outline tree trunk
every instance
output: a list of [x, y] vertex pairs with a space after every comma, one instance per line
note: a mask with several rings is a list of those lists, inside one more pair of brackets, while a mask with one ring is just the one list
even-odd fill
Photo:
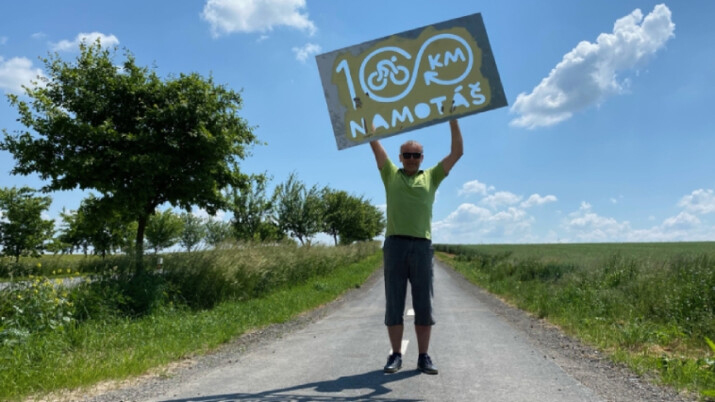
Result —
[[135, 252], [136, 274], [138, 276], [144, 273], [143, 255], [144, 253], [143, 242], [145, 229], [148, 219], [148, 215], [143, 215], [138, 219], [137, 236], [136, 234]]

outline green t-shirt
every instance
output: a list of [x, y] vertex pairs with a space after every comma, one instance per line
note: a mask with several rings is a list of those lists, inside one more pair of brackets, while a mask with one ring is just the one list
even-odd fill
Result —
[[420, 171], [412, 176], [408, 176], [392, 162], [389, 158], [382, 168], [380, 172], [386, 190], [387, 212], [387, 227], [385, 236], [396, 235], [404, 235], [422, 238], [431, 239], [431, 230], [432, 208], [437, 188], [446, 175], [441, 162], [429, 169]]

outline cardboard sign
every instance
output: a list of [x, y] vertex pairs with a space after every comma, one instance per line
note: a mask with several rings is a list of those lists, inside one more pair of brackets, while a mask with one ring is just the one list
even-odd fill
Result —
[[343, 149], [377, 139], [391, 136], [468, 115], [506, 106], [506, 99], [481, 15], [477, 13], [467, 16], [412, 30], [316, 56], [317, 62], [338, 148]]

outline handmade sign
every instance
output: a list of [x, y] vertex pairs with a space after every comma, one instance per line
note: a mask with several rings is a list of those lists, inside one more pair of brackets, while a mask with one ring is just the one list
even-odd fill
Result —
[[338, 149], [343, 149], [379, 138], [387, 137], [464, 116], [506, 106], [506, 99], [481, 15], [477, 13], [467, 16], [412, 30], [316, 56], [326, 100]]

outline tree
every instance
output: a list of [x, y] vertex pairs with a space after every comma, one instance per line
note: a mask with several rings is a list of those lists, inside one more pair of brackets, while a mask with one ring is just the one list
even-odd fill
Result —
[[205, 238], [207, 243], [211, 246], [216, 247], [220, 244], [231, 238], [233, 233], [232, 226], [229, 222], [226, 222], [210, 218], [205, 224], [206, 237]]
[[316, 185], [308, 189], [303, 182], [297, 179], [296, 173], [291, 173], [287, 181], [276, 187], [275, 194], [276, 203], [275, 210], [275, 219], [282, 231], [292, 236], [296, 237], [300, 241], [301, 245], [310, 244], [311, 239], [314, 235], [322, 230], [322, 224], [323, 204], [320, 196], [321, 192]]
[[343, 191], [324, 188], [322, 195], [324, 206], [324, 226], [323, 231], [333, 237], [336, 246], [339, 238], [341, 244], [349, 244], [354, 241], [369, 240], [381, 233], [384, 228], [384, 220], [382, 212], [361, 197], [355, 197]]
[[254, 176], [254, 179], [242, 188], [233, 188], [228, 196], [233, 214], [232, 223], [235, 235], [237, 239], [246, 241], [261, 240], [266, 240], [266, 236], [273, 237], [274, 235], [270, 229], [275, 229], [275, 225], [271, 226], [269, 221], [271, 212], [273, 208], [273, 200], [266, 198], [266, 177], [263, 175], [259, 176]]
[[154, 249], [156, 255], [161, 249], [168, 248], [176, 244], [179, 240], [183, 231], [183, 221], [181, 217], [177, 215], [169, 208], [162, 212], [158, 212], [150, 216], [146, 229], [146, 237], [149, 247]]
[[45, 242], [52, 238], [54, 221], [42, 219], [42, 213], [48, 209], [51, 203], [51, 198], [35, 196], [35, 191], [28, 187], [14, 188], [0, 188], [0, 243], [3, 255], [15, 257], [15, 262], [19, 261], [20, 256], [38, 256], [45, 248]]
[[202, 219], [190, 213], [182, 213], [181, 217], [183, 224], [183, 230], [180, 239], [180, 244], [186, 248], [189, 253], [203, 240], [206, 234], [206, 229]]
[[238, 114], [242, 101], [240, 94], [195, 73], [173, 76], [162, 80], [154, 70], [138, 66], [130, 52], [125, 50], [125, 60], [119, 64], [113, 60], [116, 52], [104, 49], [98, 41], [90, 45], [80, 44], [80, 54], [74, 62], [62, 61], [57, 54], [44, 59], [46, 78], [39, 78], [44, 82], [24, 89], [31, 101], [25, 101], [15, 95], [9, 95], [10, 103], [19, 110], [21, 124], [35, 132], [17, 131], [12, 135], [5, 130], [0, 148], [12, 153], [16, 161], [12, 174], [37, 174], [49, 182], [43, 190], [95, 189], [103, 196], [99, 200], [104, 209], [119, 211], [122, 216], [137, 223], [135, 242], [137, 272], [143, 272], [142, 256], [145, 229], [150, 215], [164, 202], [188, 211], [195, 205], [213, 214], [227, 205], [221, 193], [224, 188], [243, 186], [250, 178], [240, 172], [238, 164], [257, 141], [249, 126]]
[[130, 224], [129, 219], [122, 215], [118, 210], [106, 208], [105, 204], [93, 194], [91, 194], [82, 201], [77, 211], [76, 216], [78, 219], [76, 230], [76, 234], [81, 242], [89, 243], [92, 247], [94, 254], [99, 255], [103, 258], [108, 254], [122, 249], [126, 247], [128, 238], [127, 234]]
[[57, 237], [57, 243], [66, 245], [62, 253], [73, 253], [75, 249], [81, 249], [86, 256], [91, 243], [83, 229], [85, 225], [83, 216], [79, 214], [79, 211], [73, 210], [68, 211], [64, 209], [59, 213], [62, 220], [62, 222], [59, 235]]
[[367, 241], [382, 233], [385, 227], [385, 221], [383, 212], [375, 206], [371, 205], [369, 201], [361, 198], [356, 198], [352, 197], [352, 205], [348, 208], [354, 212], [348, 221], [346, 226], [342, 228], [340, 235], [340, 244], [350, 244], [355, 241]]

